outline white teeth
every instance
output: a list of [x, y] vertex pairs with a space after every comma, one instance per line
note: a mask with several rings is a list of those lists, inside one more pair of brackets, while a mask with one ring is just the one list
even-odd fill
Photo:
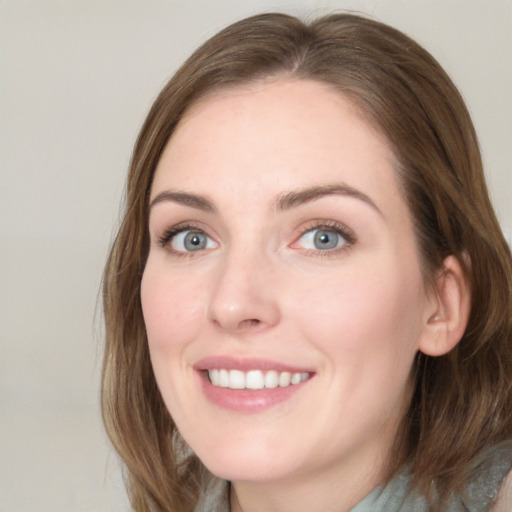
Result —
[[218, 386], [220, 385], [219, 380], [219, 371], [218, 369], [214, 369], [209, 372], [209, 376], [211, 381], [213, 385]]
[[248, 389], [255, 389], [253, 390], [261, 389], [265, 386], [265, 382], [264, 377], [262, 371], [258, 370], [252, 370], [246, 373], [246, 378], [245, 387]]
[[276, 388], [279, 384], [279, 376], [277, 371], [273, 370], [269, 371], [267, 371], [265, 375], [264, 384], [265, 388], [270, 388], [268, 389]]
[[226, 369], [222, 369], [220, 370], [219, 371], [219, 386], [222, 387], [229, 387], [229, 373]]
[[225, 387], [232, 389], [249, 389], [253, 390], [270, 389], [278, 387], [286, 387], [290, 385], [296, 385], [309, 379], [310, 375], [308, 372], [298, 372], [294, 373], [288, 372], [278, 372], [274, 370], [270, 370], [265, 372], [261, 370], [252, 370], [245, 372], [238, 370], [214, 369], [208, 371], [209, 380], [214, 386]]
[[229, 375], [229, 387], [232, 389], [245, 389], [246, 385], [245, 378], [245, 374], [243, 371], [237, 370], [230, 370]]
[[290, 385], [291, 379], [291, 373], [289, 372], [282, 372], [279, 376], [279, 386], [281, 387], [285, 387]]
[[291, 377], [291, 384], [297, 384], [301, 382], [301, 374], [299, 373], [293, 373]]

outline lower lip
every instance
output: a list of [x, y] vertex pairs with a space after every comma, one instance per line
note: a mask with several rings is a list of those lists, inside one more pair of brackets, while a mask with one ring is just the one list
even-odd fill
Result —
[[279, 404], [287, 400], [303, 388], [308, 383], [311, 378], [301, 383], [284, 387], [278, 387], [270, 389], [252, 390], [245, 389], [241, 390], [236, 390], [212, 385], [207, 376], [202, 372], [200, 372], [201, 380], [203, 391], [207, 398], [216, 405], [229, 410], [246, 413], [254, 413], [263, 411]]

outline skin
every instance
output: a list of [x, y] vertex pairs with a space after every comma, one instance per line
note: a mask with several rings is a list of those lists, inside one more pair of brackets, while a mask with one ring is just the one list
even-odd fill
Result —
[[[149, 226], [151, 246], [142, 281], [141, 296], [153, 368], [163, 399], [185, 440], [213, 474], [232, 481], [232, 510], [252, 511], [347, 511], [382, 480], [386, 458], [409, 399], [411, 369], [416, 352], [427, 347], [434, 353], [448, 350], [434, 345], [445, 338], [431, 327], [456, 306], [439, 311], [439, 301], [431, 300], [426, 292], [409, 212], [399, 190], [392, 153], [384, 138], [360, 117], [348, 99], [317, 82], [276, 80], [216, 93], [195, 104], [180, 123], [159, 160], [151, 193], [151, 201], [165, 191], [181, 191], [209, 198], [216, 211], [208, 211], [170, 199], [157, 202], [151, 208]], [[202, 358], [219, 355], [246, 358], [257, 357], [312, 370], [315, 375], [288, 400], [259, 412], [246, 413], [220, 408], [204, 395], [195, 365]], [[291, 191], [334, 184], [347, 185], [373, 202], [354, 195], [330, 194], [281, 210], [275, 207], [276, 201]], [[162, 246], [159, 241], [168, 229], [188, 221], [208, 236], [207, 249], [186, 253], [177, 239]], [[318, 249], [304, 233], [327, 223], [327, 229], [340, 225], [352, 234], [334, 250]], [[443, 293], [455, 296], [456, 273], [450, 273]]]

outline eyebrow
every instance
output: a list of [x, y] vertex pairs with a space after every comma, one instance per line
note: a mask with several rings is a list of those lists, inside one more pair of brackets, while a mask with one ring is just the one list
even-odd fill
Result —
[[201, 210], [207, 212], [215, 212], [216, 209], [212, 201], [204, 196], [183, 192], [168, 190], [156, 195], [150, 203], [150, 208], [157, 204], [167, 201], [169, 201]]
[[275, 209], [279, 211], [287, 210], [318, 199], [327, 196], [338, 195], [352, 197], [361, 200], [370, 206], [383, 217], [385, 216], [372, 199], [362, 192], [343, 183], [309, 187], [296, 191], [292, 191], [279, 197], [275, 203]]
[[[274, 209], [278, 211], [285, 211], [309, 202], [314, 201], [327, 196], [338, 195], [352, 197], [361, 200], [370, 206], [383, 217], [385, 216], [372, 199], [362, 192], [343, 183], [325, 185], [309, 187], [299, 190], [289, 192], [279, 196], [274, 203]], [[150, 208], [160, 203], [169, 201], [203, 211], [208, 212], [216, 212], [217, 210], [213, 202], [205, 196], [181, 191], [166, 190], [156, 195], [150, 202]]]

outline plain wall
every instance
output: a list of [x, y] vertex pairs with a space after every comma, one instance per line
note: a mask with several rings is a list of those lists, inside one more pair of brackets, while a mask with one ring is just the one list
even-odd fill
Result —
[[279, 10], [303, 16], [328, 13], [335, 9], [355, 9], [402, 29], [429, 49], [453, 77], [470, 107], [480, 138], [491, 192], [507, 237], [512, 233], [512, 101], [512, 1], [481, 0], [280, 1], [172, 0], [166, 2], [84, 1], [0, 2], [0, 443], [0, 512], [71, 512], [127, 510], [117, 463], [102, 432], [98, 403], [99, 374], [101, 363], [101, 313], [95, 315], [103, 265], [117, 220], [125, 173], [133, 144], [144, 117], [157, 92], [185, 57], [200, 43], [231, 21], [264, 10]]

